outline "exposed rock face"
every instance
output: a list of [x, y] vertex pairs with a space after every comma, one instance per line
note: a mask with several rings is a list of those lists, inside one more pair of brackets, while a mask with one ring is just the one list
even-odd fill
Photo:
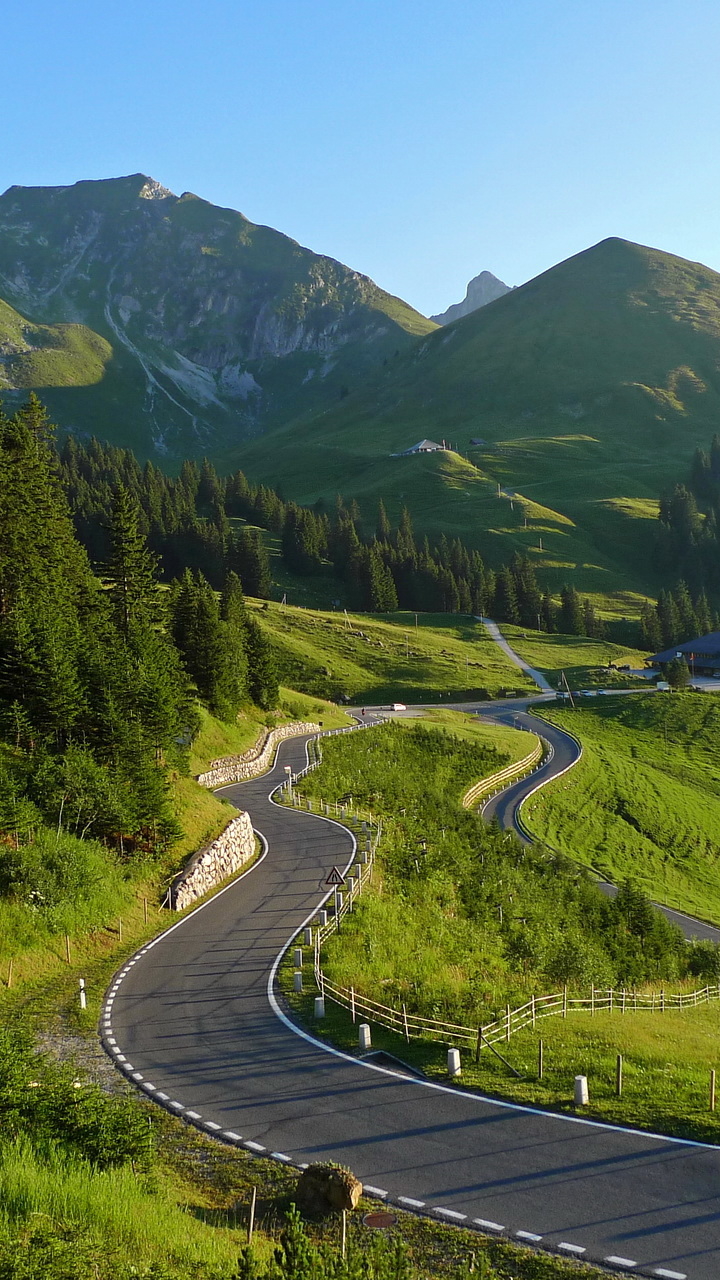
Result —
[[362, 1195], [363, 1189], [362, 1183], [348, 1169], [330, 1164], [315, 1163], [310, 1165], [301, 1174], [296, 1191], [298, 1207], [308, 1213], [325, 1213], [336, 1211], [355, 1209]]
[[444, 313], [431, 317], [437, 324], [446, 325], [484, 306], [511, 291], [511, 288], [488, 271], [483, 271], [469, 282], [465, 298], [462, 302], [450, 306]]
[[197, 776], [198, 784], [211, 789], [257, 776], [270, 767], [278, 744], [287, 738], [320, 732], [320, 726], [313, 722], [293, 722], [264, 733], [254, 747], [245, 753], [212, 761], [209, 771]]
[[[148, 424], [148, 453], [160, 439], [165, 450], [205, 453], [217, 433], [235, 440], [317, 404], [335, 402], [341, 388], [434, 325], [398, 299], [390, 297], [365, 276], [328, 257], [318, 255], [275, 230], [252, 223], [239, 212], [217, 207], [189, 193], [177, 196], [151, 178], [140, 175], [52, 188], [10, 187], [0, 198], [0, 295], [32, 323], [80, 322], [113, 346], [113, 386], [69, 400], [79, 426], [102, 404], [103, 434], [118, 438], [113, 426], [130, 413]], [[310, 373], [321, 373], [330, 357], [339, 363], [331, 378], [307, 378]], [[47, 385], [75, 387], [71, 376]]]
[[255, 851], [255, 839], [249, 814], [242, 812], [228, 824], [225, 830], [218, 838], [196, 853], [171, 886], [171, 904], [175, 910], [182, 910], [240, 870], [252, 857]]

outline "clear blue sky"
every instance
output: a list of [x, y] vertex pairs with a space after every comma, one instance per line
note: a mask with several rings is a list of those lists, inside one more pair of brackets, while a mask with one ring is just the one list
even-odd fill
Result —
[[429, 314], [461, 298], [468, 278], [486, 267], [514, 285], [608, 235], [620, 235], [720, 267], [720, 75], [720, 5], [714, 0], [193, 0], [19, 0], [2, 8], [0, 190], [12, 184], [45, 185], [145, 171], [179, 193], [188, 189], [218, 204], [228, 205], [356, 268]]

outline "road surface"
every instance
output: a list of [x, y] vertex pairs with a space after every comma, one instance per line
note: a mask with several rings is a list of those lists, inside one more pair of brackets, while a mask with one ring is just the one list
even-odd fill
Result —
[[271, 804], [267, 793], [283, 779], [286, 763], [296, 770], [304, 765], [304, 741], [283, 742], [271, 775], [221, 789], [227, 798], [247, 810], [268, 844], [265, 856], [247, 873], [138, 953], [115, 978], [103, 1017], [103, 1042], [126, 1076], [169, 1109], [225, 1140], [299, 1164], [328, 1159], [350, 1165], [369, 1187], [406, 1206], [434, 1213], [441, 1219], [498, 1230], [589, 1261], [624, 1260], [635, 1274], [713, 1280], [720, 1276], [720, 1150], [550, 1114], [411, 1079], [365, 1064], [325, 1047], [291, 1024], [279, 1006], [273, 978], [279, 955], [325, 895], [324, 881], [331, 866], [348, 864], [354, 851], [351, 834], [331, 821]]

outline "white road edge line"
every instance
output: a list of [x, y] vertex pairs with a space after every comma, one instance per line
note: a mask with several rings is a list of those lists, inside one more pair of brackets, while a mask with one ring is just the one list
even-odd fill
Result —
[[687, 1280], [686, 1273], [681, 1273], [663, 1268], [654, 1268], [651, 1274], [658, 1277], [662, 1278], [662, 1280]]
[[372, 1196], [383, 1199], [388, 1197], [388, 1192], [385, 1190], [365, 1183], [364, 1188], [364, 1192]]
[[542, 1235], [530, 1232], [518, 1230], [515, 1233], [516, 1238], [533, 1243], [538, 1243], [543, 1239]]
[[409, 1206], [412, 1208], [425, 1208], [425, 1202], [410, 1197], [400, 1196], [397, 1199], [399, 1204]]
[[490, 1220], [486, 1220], [479, 1218], [473, 1218], [473, 1223], [482, 1229], [500, 1233], [504, 1232], [506, 1230], [505, 1226]]
[[466, 1221], [468, 1216], [464, 1213], [443, 1207], [436, 1206], [432, 1208], [432, 1212], [438, 1215], [457, 1221]]
[[586, 1248], [569, 1242], [559, 1242], [556, 1246], [557, 1249], [579, 1256], [586, 1253]]
[[638, 1264], [635, 1260], [631, 1260], [615, 1255], [609, 1255], [604, 1258], [604, 1262], [610, 1265], [626, 1269], [634, 1269]]

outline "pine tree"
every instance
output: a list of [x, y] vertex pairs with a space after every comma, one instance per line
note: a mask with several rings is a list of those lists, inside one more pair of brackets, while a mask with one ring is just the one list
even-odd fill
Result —
[[520, 615], [517, 598], [514, 576], [509, 568], [505, 566], [497, 576], [496, 581], [494, 608], [497, 617], [501, 620], [516, 624], [520, 623]]
[[111, 550], [106, 575], [111, 584], [110, 597], [113, 603], [115, 620], [126, 639], [135, 624], [142, 628], [152, 624], [156, 612], [158, 596], [156, 575], [157, 571], [157, 560], [148, 550], [145, 538], [140, 529], [140, 511], [136, 501], [122, 485], [116, 493], [113, 505], [110, 534]]
[[260, 535], [259, 530], [244, 525], [236, 537], [228, 555], [228, 569], [239, 575], [245, 595], [257, 598], [269, 598], [272, 584], [269, 556]]
[[253, 703], [266, 710], [273, 709], [277, 704], [279, 693], [279, 685], [276, 660], [269, 642], [263, 633], [258, 623], [252, 618], [248, 617], [246, 624], [246, 641], [248, 661], [248, 687]]
[[391, 539], [391, 528], [384, 503], [381, 498], [378, 505], [378, 513], [376, 529], [376, 534], [377, 540], [381, 543], [389, 544]]
[[565, 585], [561, 588], [560, 599], [560, 610], [558, 620], [558, 626], [560, 633], [568, 635], [582, 635], [584, 623], [580, 598], [575, 588], [571, 586]]

